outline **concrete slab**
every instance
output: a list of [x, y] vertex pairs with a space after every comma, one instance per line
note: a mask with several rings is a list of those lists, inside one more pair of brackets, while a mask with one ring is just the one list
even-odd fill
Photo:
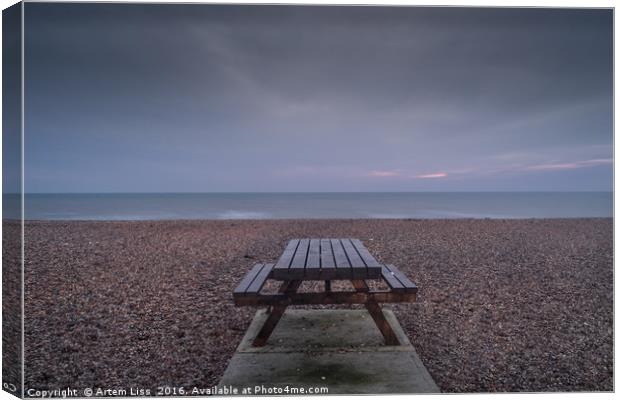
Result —
[[248, 394], [260, 394], [253, 391], [260, 386], [262, 391], [268, 388], [280, 388], [271, 393], [263, 392], [262, 394], [296, 394], [277, 391], [288, 386], [289, 389], [326, 387], [329, 394], [439, 393], [439, 389], [426, 369], [391, 311], [383, 311], [402, 344], [398, 346], [385, 346], [382, 336], [369, 314], [364, 310], [302, 310], [288, 309], [272, 334], [266, 346], [257, 348], [251, 346], [251, 342], [266, 318], [265, 310], [258, 311], [223, 376], [220, 385], [241, 388], [252, 388]]

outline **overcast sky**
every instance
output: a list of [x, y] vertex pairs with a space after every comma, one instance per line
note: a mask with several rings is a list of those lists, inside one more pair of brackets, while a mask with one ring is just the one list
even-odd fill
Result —
[[168, 192], [255, 191], [612, 190], [612, 14], [611, 10], [338, 7], [91, 4], [27, 3], [25, 20], [26, 192]]

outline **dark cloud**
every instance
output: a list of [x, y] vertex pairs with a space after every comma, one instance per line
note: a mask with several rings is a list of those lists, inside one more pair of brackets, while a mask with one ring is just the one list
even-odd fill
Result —
[[[612, 10], [265, 6], [163, 5], [27, 3], [26, 8], [26, 157], [27, 191], [179, 191], [484, 190], [610, 190], [612, 186]], [[576, 168], [532, 168], [540, 165], [572, 165]]]

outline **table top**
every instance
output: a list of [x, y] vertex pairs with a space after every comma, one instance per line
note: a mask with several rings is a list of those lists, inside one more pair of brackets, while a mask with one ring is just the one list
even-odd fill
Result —
[[334, 239], [302, 238], [304, 239], [293, 239], [289, 241], [283, 253], [271, 271], [271, 278], [281, 280], [299, 279], [304, 280], [338, 280], [361, 279], [377, 279], [381, 277], [381, 266], [365, 247], [360, 240], [354, 238]]

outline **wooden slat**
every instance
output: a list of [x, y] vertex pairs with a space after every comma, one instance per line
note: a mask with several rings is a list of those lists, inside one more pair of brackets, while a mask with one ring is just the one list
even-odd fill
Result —
[[339, 269], [343, 268], [348, 270], [351, 266], [346, 256], [346, 254], [339, 239], [331, 239], [332, 248], [337, 268]]
[[299, 239], [291, 239], [288, 243], [284, 251], [277, 262], [274, 267], [275, 270], [285, 270], [289, 268], [299, 243]]
[[359, 254], [366, 265], [367, 266], [377, 267], [381, 265], [378, 262], [370, 253], [367, 249], [362, 243], [359, 239], [351, 239], [351, 242], [356, 249]]
[[320, 250], [320, 239], [311, 239], [310, 241], [307, 260], [306, 265], [306, 269], [319, 269], [321, 265]]
[[[296, 269], [292, 268], [287, 270], [272, 270], [270, 278], [280, 280], [294, 280], [298, 279], [309, 280], [348, 280], [352, 278], [351, 272], [351, 268], [342, 268], [338, 269], [334, 268], [329, 269], [309, 268], [304, 269], [300, 268]], [[380, 270], [378, 276], [375, 278], [380, 278]]]
[[405, 288], [402, 284], [387, 267], [382, 267], [382, 276], [385, 281], [390, 288], [392, 290], [396, 292], [401, 292], [405, 290]]
[[[316, 269], [306, 268], [300, 277], [301, 269], [298, 271], [294, 269], [289, 270], [288, 275], [285, 279], [292, 279], [315, 280], [348, 280], [352, 279], [352, 273], [351, 268], [346, 268]], [[378, 277], [380, 277], [380, 273]]]
[[323, 269], [330, 268], [334, 268], [336, 267], [331, 241], [328, 239], [321, 239], [320, 243], [321, 245], [321, 265]]
[[237, 287], [233, 292], [233, 296], [240, 296], [245, 294], [248, 288], [252, 283], [256, 277], [264, 267], [264, 264], [256, 264], [245, 276]]
[[246, 292], [246, 295], [253, 295], [258, 294], [264, 285], [273, 267], [273, 264], [265, 264], [264, 266], [256, 276], [256, 277], [249, 286]]
[[364, 304], [370, 301], [381, 303], [410, 302], [415, 302], [417, 295], [415, 292], [402, 292], [398, 293], [389, 291], [365, 292], [335, 292], [309, 292], [285, 294], [263, 294], [256, 296], [239, 296], [234, 298], [236, 306], [253, 305], [297, 305], [320, 304]]
[[399, 270], [393, 265], [389, 264], [384, 266], [393, 274], [393, 276], [397, 279], [398, 279], [405, 289], [406, 291], [417, 292], [417, 286], [410, 280]]
[[341, 242], [349, 260], [353, 268], [360, 267], [365, 267], [365, 264], [357, 252], [355, 248], [349, 239], [341, 239]]
[[357, 251], [349, 239], [341, 239], [341, 242], [349, 260], [351, 264], [352, 274], [353, 277], [362, 279], [368, 277], [368, 273], [367, 268], [365, 264], [357, 252]]
[[289, 271], [291, 278], [303, 277], [310, 242], [309, 239], [301, 239], [298, 246], [290, 266]]

